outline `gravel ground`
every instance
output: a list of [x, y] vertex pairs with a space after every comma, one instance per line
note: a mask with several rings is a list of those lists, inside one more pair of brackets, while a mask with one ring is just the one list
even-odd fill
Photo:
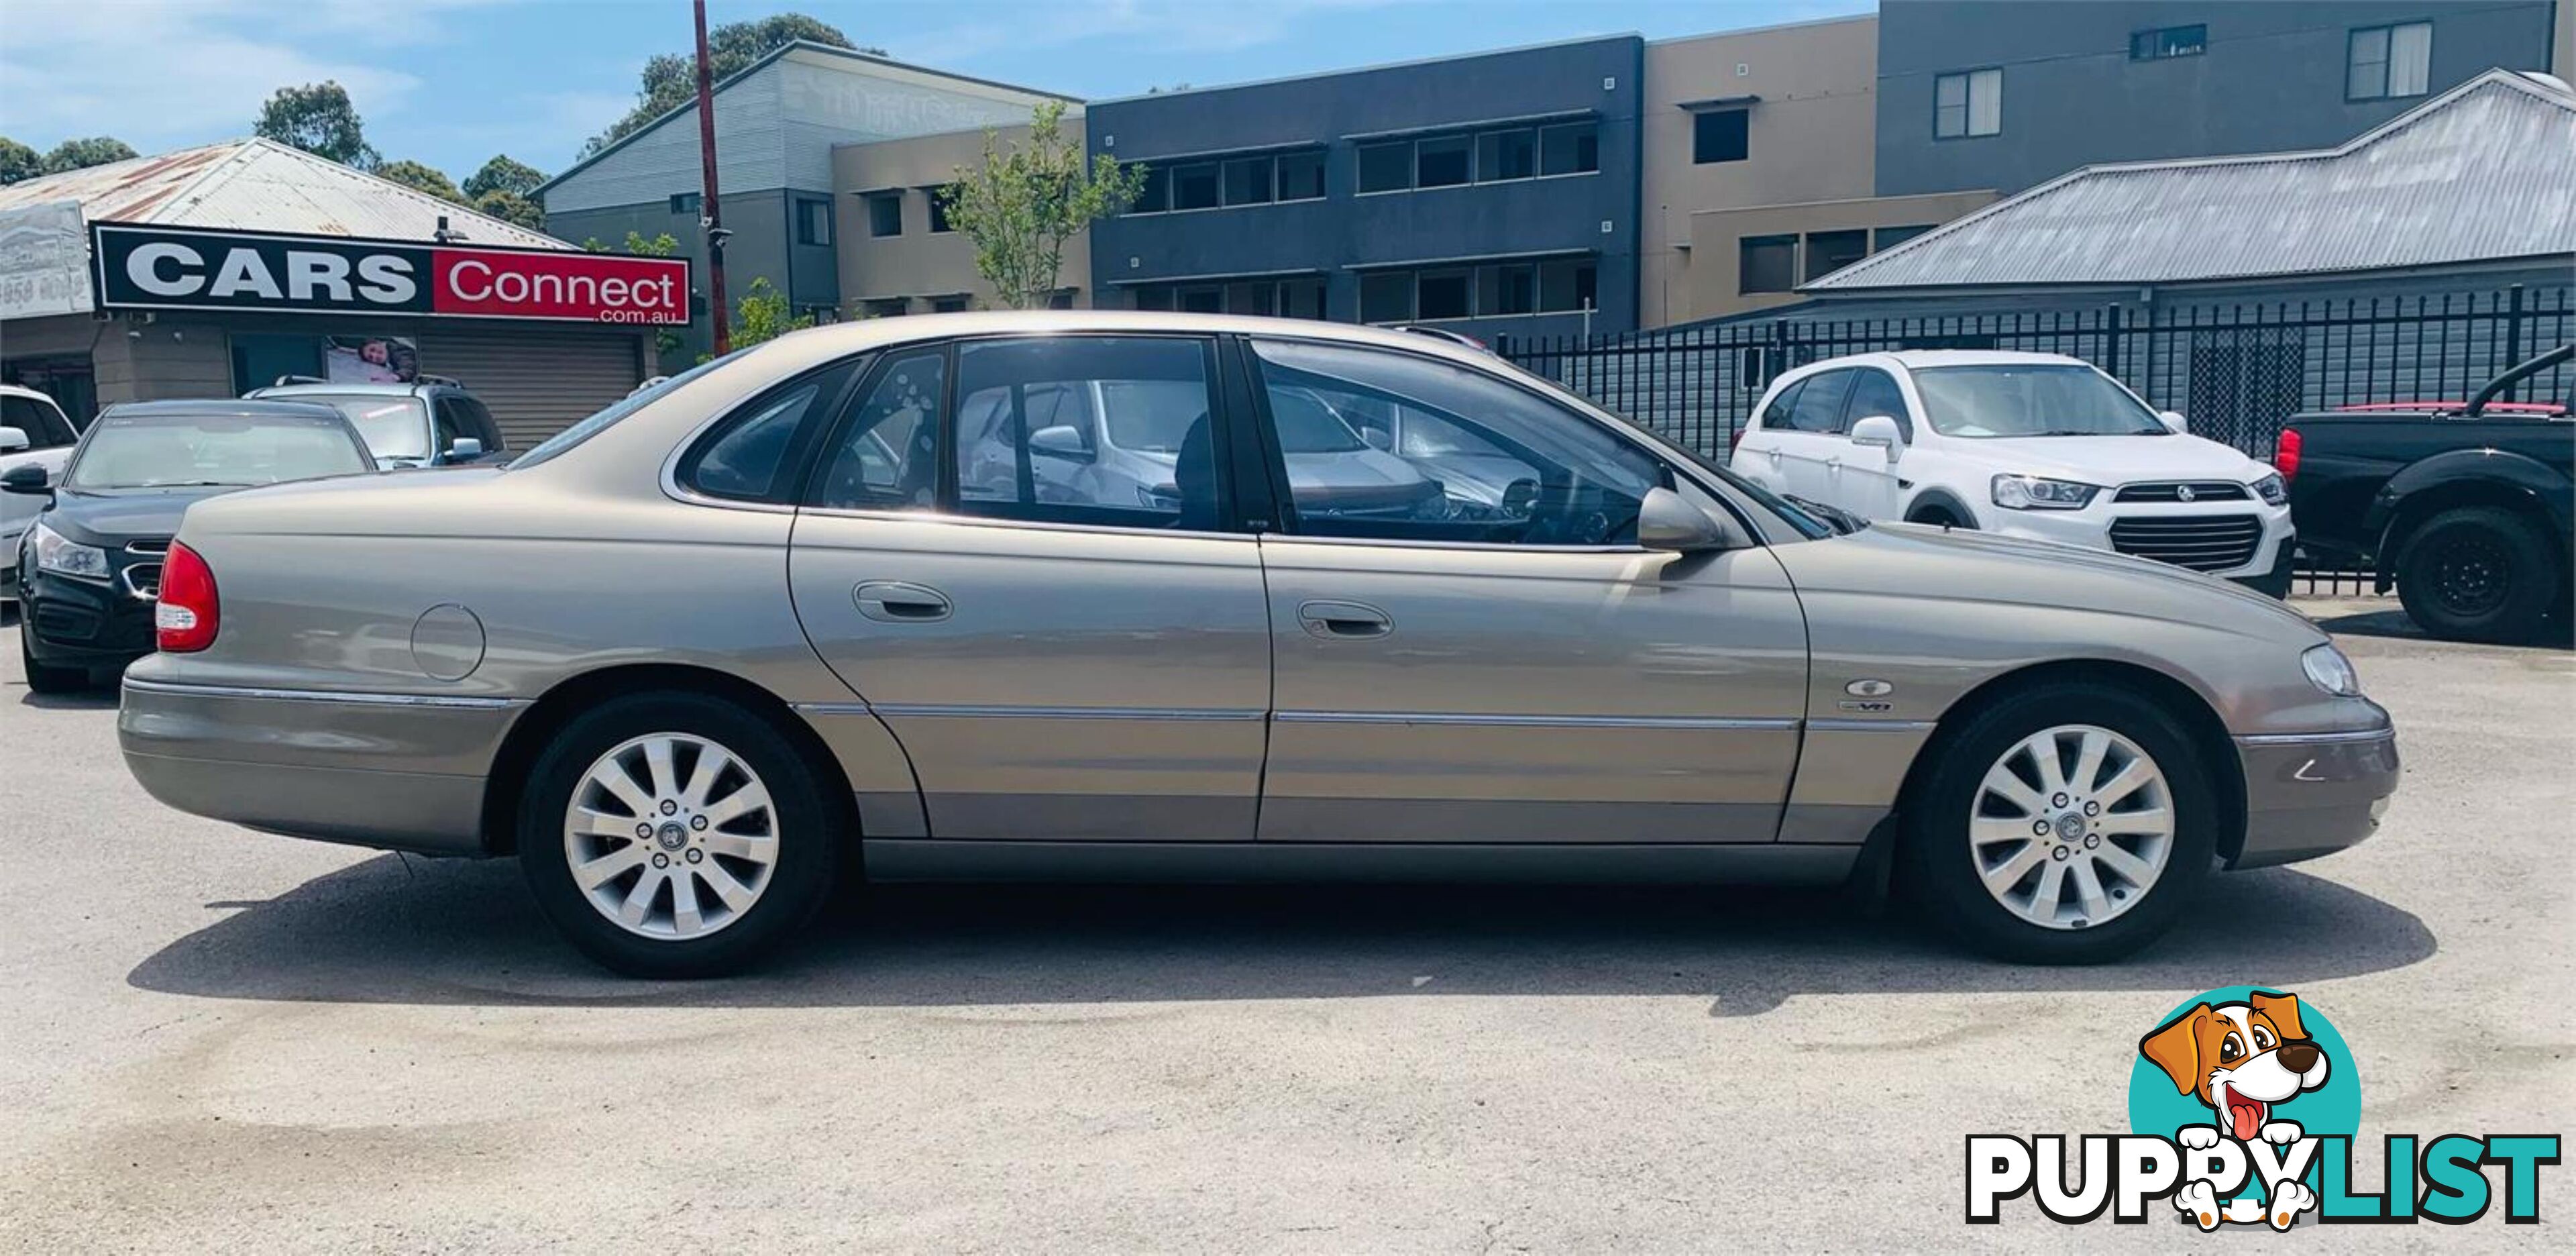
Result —
[[[0, 852], [11, 872], [0, 940], [0, 1247], [12, 1250], [1248, 1249], [1316, 1252], [2170, 1246], [2200, 1240], [2171, 1221], [2069, 1232], [2020, 1207], [1993, 1229], [1960, 1224], [1962, 1136], [1971, 1131], [2122, 1131], [2133, 1044], [2173, 1003], [2204, 988], [2249, 981], [2294, 990], [2341, 1027], [2364, 1084], [2364, 1132], [2568, 1132], [2576, 1116], [2569, 839], [2576, 836], [2576, 654], [2423, 642], [2383, 603], [2314, 604], [2398, 719], [2407, 780], [2373, 842], [2308, 866], [2224, 876], [2170, 939], [2117, 967], [2026, 971], [1958, 957], [1894, 920], [1859, 919], [1834, 895], [1687, 891], [886, 889], [849, 902], [792, 961], [757, 978], [693, 985], [624, 983], [589, 968], [550, 935], [510, 865], [433, 862], [267, 837], [167, 811], [140, 793], [115, 755], [112, 700], [37, 700], [17, 675], [15, 628], [0, 628]], [[2299, 1228], [2290, 1245], [2567, 1248], [2563, 1215], [2536, 1226]], [[2576, 1194], [2561, 1167], [2542, 1171], [2556, 1213]]]

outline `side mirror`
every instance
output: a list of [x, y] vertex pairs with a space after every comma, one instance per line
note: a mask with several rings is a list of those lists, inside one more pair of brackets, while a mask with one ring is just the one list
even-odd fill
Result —
[[2178, 412], [2168, 410], [2159, 412], [2158, 417], [2167, 429], [2174, 434], [2187, 434], [2187, 421], [2185, 416]]
[[1742, 544], [1734, 527], [1667, 488], [1659, 487], [1650, 490], [1641, 502], [1637, 528], [1638, 543], [1645, 548], [1682, 553], [1738, 548]]
[[481, 458], [485, 452], [479, 437], [461, 436], [454, 439], [445, 456], [449, 462], [468, 462]]
[[32, 448], [32, 440], [23, 429], [12, 426], [0, 426], [0, 454], [20, 452]]
[[52, 492], [47, 469], [38, 465], [20, 465], [0, 474], [0, 492], [40, 495]]
[[1386, 429], [1375, 427], [1364, 427], [1359, 431], [1363, 441], [1370, 447], [1382, 452], [1391, 452], [1393, 444], [1392, 434]]
[[1030, 434], [1029, 443], [1031, 451], [1036, 454], [1078, 461], [1087, 461], [1091, 455], [1084, 446], [1079, 432], [1071, 425], [1059, 424], [1041, 428]]
[[1897, 461], [1905, 445], [1902, 430], [1894, 418], [1884, 415], [1872, 415], [1860, 419], [1851, 426], [1849, 437], [1855, 446], [1882, 448], [1886, 461], [1892, 463]]

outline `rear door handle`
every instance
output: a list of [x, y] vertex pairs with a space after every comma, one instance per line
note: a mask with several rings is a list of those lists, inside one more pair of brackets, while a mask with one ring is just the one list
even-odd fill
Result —
[[1392, 618], [1384, 611], [1366, 604], [1346, 601], [1317, 600], [1302, 603], [1297, 612], [1303, 629], [1311, 635], [1325, 639], [1357, 639], [1387, 636], [1392, 630]]
[[928, 586], [902, 581], [867, 581], [855, 586], [853, 600], [860, 613], [867, 618], [889, 623], [919, 623], [946, 620], [952, 612], [952, 605], [946, 595]]

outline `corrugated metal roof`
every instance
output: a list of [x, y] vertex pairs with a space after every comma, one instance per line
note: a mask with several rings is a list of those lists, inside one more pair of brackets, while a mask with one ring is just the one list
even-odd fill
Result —
[[443, 215], [467, 243], [569, 249], [565, 242], [263, 138], [237, 140], [87, 168], [0, 187], [0, 210], [68, 200], [81, 203], [83, 219], [402, 240], [431, 240]]
[[2016, 195], [1802, 287], [1819, 295], [1922, 288], [2168, 283], [2230, 278], [2346, 272], [2576, 253], [2576, 95], [2523, 74], [2494, 69], [2335, 149], [2087, 167]]

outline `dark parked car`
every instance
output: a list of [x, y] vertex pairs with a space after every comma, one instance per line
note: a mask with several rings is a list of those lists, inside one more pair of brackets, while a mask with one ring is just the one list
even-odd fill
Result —
[[357, 429], [381, 468], [442, 467], [502, 460], [506, 443], [489, 409], [457, 381], [427, 376], [419, 383], [368, 383], [330, 382], [286, 376], [274, 386], [252, 390], [245, 397], [325, 403], [338, 409]]
[[21, 652], [28, 684], [39, 693], [71, 691], [154, 650], [163, 559], [188, 505], [211, 496], [289, 480], [372, 472], [374, 463], [354, 428], [329, 405], [253, 400], [196, 400], [118, 404], [99, 414], [74, 450], [58, 483], [40, 466], [15, 467], [0, 477], [0, 490], [52, 498], [20, 539], [15, 589], [22, 607]]
[[2434, 401], [2300, 414], [2287, 421], [2278, 439], [2273, 464], [2289, 485], [2294, 525], [2304, 547], [2358, 558], [2374, 566], [2381, 592], [2394, 585], [2411, 617], [2433, 635], [2453, 640], [2530, 641], [2553, 614], [2564, 618], [2568, 608], [2571, 518], [2576, 512], [2570, 462], [2576, 462], [2576, 423], [2563, 403], [2498, 403], [2515, 385], [2568, 363], [2576, 346], [2562, 346], [2513, 368], [2465, 403]]

